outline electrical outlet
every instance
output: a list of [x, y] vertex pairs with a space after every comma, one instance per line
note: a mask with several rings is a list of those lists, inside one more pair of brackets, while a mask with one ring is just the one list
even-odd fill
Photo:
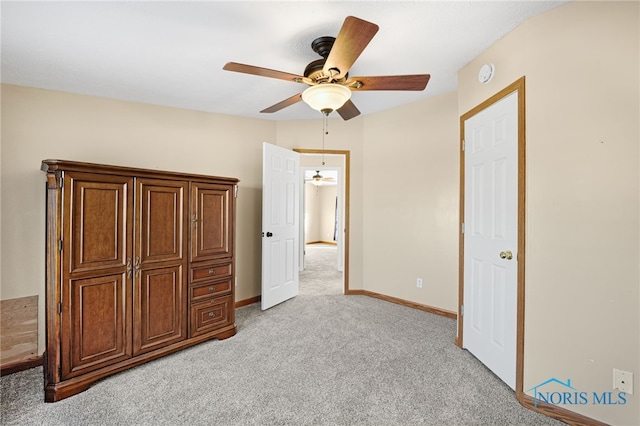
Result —
[[614, 367], [613, 372], [613, 387], [628, 394], [633, 394], [633, 373], [616, 369]]
[[422, 278], [417, 278], [417, 283], [416, 281], [417, 288], [422, 288], [423, 284], [423, 282]]

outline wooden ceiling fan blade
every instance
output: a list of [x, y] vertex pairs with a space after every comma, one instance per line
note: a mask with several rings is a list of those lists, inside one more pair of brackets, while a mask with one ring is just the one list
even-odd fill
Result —
[[349, 99], [342, 107], [337, 110], [338, 113], [345, 121], [360, 115], [360, 112], [353, 102]]
[[378, 25], [349, 15], [345, 20], [326, 60], [323, 70], [325, 74], [329, 75], [333, 69], [338, 70], [338, 74], [333, 75], [334, 79], [345, 77], [351, 67], [372, 39], [379, 29]]
[[272, 78], [296, 82], [304, 82], [305, 78], [301, 76], [276, 70], [249, 65], [232, 62], [228, 62], [223, 68], [224, 70]]
[[302, 97], [301, 93], [299, 93], [278, 103], [271, 106], [259, 112], [262, 113], [273, 113], [292, 105], [298, 102], [302, 101]]
[[355, 77], [349, 78], [345, 85], [349, 86], [352, 91], [381, 90], [416, 91], [423, 91], [430, 79], [430, 74], [417, 74], [415, 75], [381, 76], [361, 77]]

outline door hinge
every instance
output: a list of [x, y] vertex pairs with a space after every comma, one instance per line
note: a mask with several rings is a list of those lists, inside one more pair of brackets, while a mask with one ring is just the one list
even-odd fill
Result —
[[464, 305], [461, 305], [461, 316], [464, 316]]
[[465, 141], [463, 138], [462, 143], [462, 151], [465, 151]]
[[461, 233], [464, 234], [465, 232], [465, 225], [464, 221], [461, 225]]
[[58, 365], [58, 372], [59, 376], [62, 376], [62, 366], [60, 365]]
[[238, 194], [238, 185], [236, 185], [238, 184], [234, 185], [234, 198], [237, 198]]
[[60, 178], [60, 185], [59, 183], [60, 188], [63, 188], [64, 184], [64, 178], [62, 175]]
[[62, 312], [62, 303], [58, 303], [58, 313], [61, 314]]
[[63, 251], [63, 241], [61, 238], [58, 242], [59, 251]]

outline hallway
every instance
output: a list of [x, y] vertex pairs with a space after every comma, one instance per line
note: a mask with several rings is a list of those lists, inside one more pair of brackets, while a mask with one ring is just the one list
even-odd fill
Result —
[[330, 244], [307, 244], [305, 248], [306, 253], [305, 260], [305, 270], [299, 273], [299, 294], [315, 296], [326, 295], [343, 294], [343, 274], [336, 269], [337, 246]]

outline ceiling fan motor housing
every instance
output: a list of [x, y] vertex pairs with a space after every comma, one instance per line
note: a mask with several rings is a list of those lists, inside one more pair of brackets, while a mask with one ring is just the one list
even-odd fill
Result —
[[303, 75], [315, 81], [319, 77], [321, 76], [326, 59], [321, 59], [315, 60], [308, 64], [305, 69]]
[[335, 41], [335, 37], [327, 36], [323, 36], [325, 37], [320, 37], [315, 39], [311, 44], [312, 50], [318, 54], [325, 59], [327, 58], [332, 48]]
[[333, 75], [339, 75], [341, 71], [336, 69], [335, 72], [328, 74], [323, 71], [325, 63], [330, 53], [336, 39], [335, 37], [328, 36], [324, 36], [315, 39], [311, 44], [312, 50], [320, 55], [324, 59], [319, 59], [311, 62], [306, 67], [303, 75], [308, 78], [317, 83], [342, 83], [348, 78], [348, 74], [339, 79], [333, 79]]

